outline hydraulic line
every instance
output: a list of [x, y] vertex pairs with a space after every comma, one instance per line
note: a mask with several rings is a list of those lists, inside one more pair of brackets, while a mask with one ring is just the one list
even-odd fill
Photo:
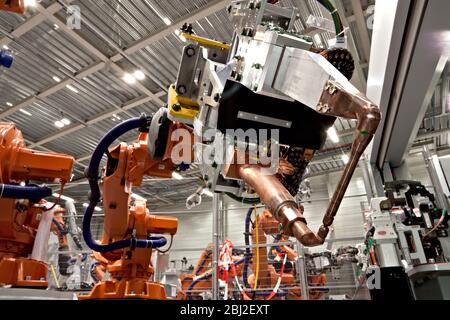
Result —
[[48, 197], [52, 195], [52, 189], [45, 187], [30, 187], [17, 185], [5, 184], [0, 184], [0, 198], [24, 199], [30, 199], [28, 200], [38, 201], [44, 198]]
[[151, 119], [145, 116], [141, 116], [143, 117], [130, 119], [121, 123], [108, 132], [102, 139], [97, 146], [93, 154], [85, 174], [90, 186], [89, 204], [85, 211], [83, 219], [83, 236], [88, 247], [93, 250], [99, 252], [109, 252], [129, 247], [148, 248], [158, 248], [166, 245], [167, 239], [163, 237], [153, 237], [149, 239], [126, 239], [104, 245], [97, 243], [92, 237], [90, 225], [95, 208], [100, 200], [101, 196], [100, 189], [98, 182], [99, 168], [103, 155], [108, 152], [108, 149], [113, 142], [125, 133], [135, 129], [147, 129]]

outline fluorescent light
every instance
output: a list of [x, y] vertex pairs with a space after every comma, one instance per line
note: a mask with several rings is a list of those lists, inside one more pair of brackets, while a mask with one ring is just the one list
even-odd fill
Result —
[[128, 73], [126, 73], [123, 77], [123, 79], [126, 83], [131, 84], [132, 84], [136, 83], [136, 79], [132, 74]]
[[172, 174], [172, 178], [179, 180], [182, 180], [183, 178], [183, 176], [177, 172], [173, 172]]
[[113, 114], [113, 118], [119, 120], [121, 120], [121, 117], [117, 116], [119, 115]]
[[89, 206], [89, 204], [87, 203], [83, 203], [83, 207], [85, 207], [85, 208]]
[[9, 50], [9, 47], [7, 45], [3, 45], [2, 48], [5, 50]]
[[64, 123], [63, 123], [60, 121], [55, 121], [54, 124], [57, 128], [63, 128], [65, 126]]
[[33, 115], [29, 112], [23, 109], [19, 109], [19, 111], [26, 115], [31, 116]]
[[132, 192], [131, 196], [133, 199], [138, 200], [146, 200], [145, 198], [137, 194], [133, 193]]
[[36, 0], [24, 0], [24, 5], [25, 7], [32, 6], [30, 7], [36, 6]]
[[59, 198], [65, 201], [70, 201], [75, 202], [75, 200], [69, 197], [63, 195], [59, 196], [61, 195], [57, 193], [53, 193], [52, 196], [56, 198]]
[[71, 123], [71, 121], [69, 119], [65, 118], [64, 118], [60, 121], [65, 125], [70, 125]]
[[80, 92], [76, 89], [76, 88], [71, 85], [66, 85], [66, 89], [67, 88], [72, 91], [76, 93]]
[[170, 25], [172, 24], [171, 20], [169, 18], [165, 17], [162, 19], [165, 24], [169, 26]]
[[61, 82], [61, 79], [58, 77], [57, 76], [53, 76], [53, 80], [56, 82]]
[[141, 81], [145, 79], [146, 76], [144, 72], [140, 70], [136, 70], [133, 74], [133, 75], [136, 79]]
[[330, 138], [332, 142], [337, 143], [340, 141], [339, 137], [335, 128], [336, 127], [330, 127], [327, 132], [329, 138]]
[[59, 26], [56, 24], [54, 24], [54, 29], [57, 30], [59, 29]]
[[11, 107], [14, 105], [12, 103], [8, 102], [6, 102], [7, 107], [8, 106]]
[[214, 196], [213, 192], [212, 192], [208, 189], [204, 188], [206, 189], [203, 189], [202, 194], [204, 194], [210, 197], [213, 197]]
[[342, 157], [342, 161], [345, 163], [343, 164], [348, 164], [350, 159], [348, 155], [347, 154], [343, 154]]

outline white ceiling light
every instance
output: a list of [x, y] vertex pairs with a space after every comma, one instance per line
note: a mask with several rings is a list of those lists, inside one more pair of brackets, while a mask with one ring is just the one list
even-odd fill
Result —
[[171, 20], [169, 18], [165, 17], [164, 16], [163, 20], [166, 25], [168, 25], [168, 26], [172, 24]]
[[54, 24], [54, 29], [57, 30], [59, 29], [59, 26], [56, 24]]
[[76, 88], [71, 85], [66, 85], [66, 88], [74, 92], [74, 93], [78, 93], [79, 92]]
[[61, 83], [61, 79], [59, 77], [55, 76], [53, 76], [53, 79], [54, 81], [59, 83], [60, 81]]
[[83, 207], [85, 207], [85, 208], [89, 206], [89, 204], [87, 203], [83, 203]]
[[335, 128], [336, 127], [330, 127], [327, 132], [328, 136], [332, 142], [337, 143], [340, 141], [339, 137]]
[[9, 47], [7, 45], [3, 45], [2, 48], [5, 50], [9, 50]]
[[8, 102], [6, 102], [7, 107], [8, 106], [11, 107], [14, 105], [12, 103]]
[[133, 74], [133, 75], [136, 79], [141, 81], [145, 79], [146, 76], [144, 72], [140, 70], [136, 70]]
[[76, 201], [72, 198], [62, 195], [60, 196], [61, 195], [57, 193], [53, 193], [52, 196], [56, 198], [59, 198], [65, 201], [70, 201], [74, 202]]
[[123, 76], [123, 79], [126, 83], [130, 84], [134, 84], [136, 83], [136, 79], [132, 74], [128, 73], [127, 73]]
[[64, 118], [60, 121], [65, 125], [70, 125], [71, 123], [71, 121], [69, 119], [65, 118]]
[[63, 122], [59, 121], [55, 121], [54, 124], [57, 128], [63, 128], [65, 126]]
[[119, 120], [121, 120], [121, 117], [117, 116], [119, 115], [113, 114], [113, 118]]
[[137, 194], [133, 193], [132, 192], [131, 196], [133, 199], [138, 200], [146, 200], [145, 198]]
[[29, 112], [23, 109], [19, 109], [19, 111], [28, 116], [32, 116], [33, 115]]
[[32, 6], [30, 7], [36, 6], [37, 2], [36, 0], [24, 0], [24, 5], [25, 7], [29, 7]]
[[210, 197], [213, 197], [214, 196], [213, 192], [212, 192], [208, 189], [204, 188], [206, 189], [203, 189], [202, 194], [204, 194]]
[[342, 161], [345, 163], [343, 164], [348, 164], [350, 159], [348, 155], [347, 154], [343, 154], [342, 157]]
[[172, 174], [172, 178], [179, 180], [182, 180], [183, 178], [183, 176], [177, 172], [173, 172]]

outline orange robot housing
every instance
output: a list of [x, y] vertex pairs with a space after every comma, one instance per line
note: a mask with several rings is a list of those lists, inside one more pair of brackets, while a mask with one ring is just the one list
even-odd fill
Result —
[[50, 188], [21, 186], [28, 181], [58, 182], [62, 185], [70, 180], [73, 166], [74, 159], [69, 156], [53, 153], [34, 151], [26, 148], [21, 132], [11, 123], [0, 123], [0, 177], [1, 181], [0, 202], [0, 284], [5, 284], [17, 287], [28, 287], [47, 288], [47, 266], [45, 262], [34, 259], [32, 253], [39, 255], [40, 248], [47, 245], [42, 240], [39, 245], [34, 244], [42, 221], [49, 221], [48, 228], [52, 225], [50, 216], [54, 212], [45, 207], [46, 203], [41, 199], [52, 194]]
[[24, 0], [0, 0], [0, 11], [8, 11], [22, 14], [26, 11], [25, 10]]
[[[178, 223], [177, 219], [173, 217], [151, 215], [146, 206], [146, 200], [142, 199], [131, 202], [132, 187], [140, 187], [145, 176], [153, 176], [165, 178], [170, 178], [176, 167], [172, 162], [169, 155], [173, 144], [168, 144], [164, 156], [157, 160], [153, 159], [150, 155], [148, 147], [149, 135], [148, 130], [149, 118], [142, 117], [128, 120], [119, 125], [107, 134], [100, 142], [93, 155], [87, 171], [87, 177], [91, 187], [90, 204], [85, 213], [83, 223], [83, 235], [87, 245], [95, 252], [94, 256], [104, 269], [104, 266], [111, 276], [111, 280], [98, 282], [89, 295], [80, 295], [78, 299], [155, 299], [162, 300], [166, 299], [164, 285], [151, 281], [154, 271], [151, 261], [152, 251], [166, 244], [166, 239], [158, 235], [167, 234], [173, 237], [177, 231]], [[93, 211], [101, 197], [103, 199], [104, 213], [104, 228], [102, 238], [100, 242], [93, 239], [90, 229], [90, 223]], [[122, 143], [108, 151], [109, 145], [123, 134], [131, 130], [140, 128], [139, 140], [132, 144]], [[102, 174], [102, 196], [98, 182], [98, 171], [101, 157], [106, 153], [109, 158]], [[172, 123], [170, 131], [175, 130], [180, 124]]]

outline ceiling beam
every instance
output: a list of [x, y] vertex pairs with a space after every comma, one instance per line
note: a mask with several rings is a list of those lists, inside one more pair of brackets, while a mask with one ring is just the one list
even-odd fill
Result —
[[371, 41], [367, 27], [367, 23], [365, 19], [364, 13], [362, 9], [361, 0], [351, 0], [351, 6], [353, 10], [354, 15], [356, 19], [356, 24], [363, 51], [364, 57], [362, 61], [367, 63], [370, 59]]
[[[123, 50], [123, 53], [128, 55], [136, 52], [158, 41], [171, 34], [176, 30], [181, 28], [184, 23], [188, 23], [197, 21], [221, 10], [228, 6], [230, 4], [230, 0], [215, 0], [202, 7], [198, 10], [187, 16], [182, 17], [168, 26], [156, 33], [143, 38], [134, 43]], [[112, 62], [116, 62], [125, 57], [120, 53], [118, 53], [111, 57]]]
[[[139, 97], [128, 102], [117, 108], [114, 108], [85, 121], [85, 122], [68, 127], [67, 128], [56, 133], [52, 133], [38, 141], [32, 143], [30, 147], [34, 148], [35, 147], [40, 146], [70, 134], [84, 128], [99, 122], [110, 117], [114, 114], [119, 114], [119, 113], [131, 110], [145, 103], [153, 101], [153, 98], [149, 96], [145, 96], [143, 97]], [[161, 97], [166, 93], [164, 92], [159, 92], [154, 96]]]
[[[39, 13], [34, 15], [9, 33], [9, 35], [0, 39], [0, 46], [7, 45], [14, 41], [17, 38], [21, 36], [41, 23], [45, 20], [45, 17]], [[55, 14], [64, 7], [58, 2], [54, 2], [46, 9], [50, 14]], [[66, 0], [69, 4], [75, 0]]]

